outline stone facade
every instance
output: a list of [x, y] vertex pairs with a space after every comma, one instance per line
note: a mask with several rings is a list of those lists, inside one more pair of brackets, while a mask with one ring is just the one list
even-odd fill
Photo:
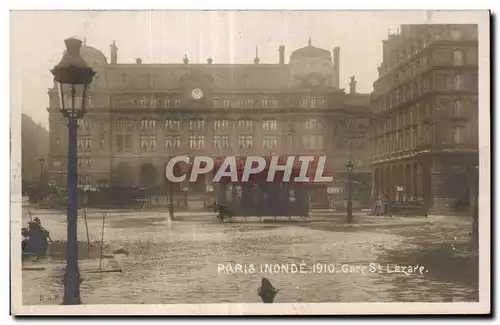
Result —
[[[187, 56], [180, 63], [148, 64], [137, 58], [135, 64], [118, 63], [118, 46], [113, 41], [109, 63], [101, 51], [86, 45], [82, 46], [82, 56], [97, 73], [90, 90], [88, 113], [80, 123], [78, 134], [79, 168], [80, 184], [94, 187], [116, 183], [132, 185], [162, 186], [164, 179], [164, 168], [169, 156], [182, 155], [207, 155], [214, 156], [237, 155], [328, 155], [326, 170], [335, 174], [335, 183], [342, 187], [345, 182], [345, 163], [351, 158], [355, 164], [354, 173], [369, 183], [371, 150], [368, 135], [370, 120], [369, 95], [357, 93], [353, 77], [349, 94], [339, 87], [340, 48], [335, 48], [333, 58], [330, 51], [314, 47], [310, 44], [293, 52], [288, 63], [285, 62], [285, 47], [279, 47], [277, 64], [261, 64], [257, 56], [251, 64], [220, 64], [209, 58], [206, 64], [191, 64]], [[53, 87], [49, 92], [50, 151], [49, 172], [52, 183], [64, 184], [67, 156], [67, 122], [60, 113], [57, 93]], [[326, 194], [326, 187], [318, 191]]]
[[418, 201], [431, 205], [435, 212], [467, 209], [470, 205], [470, 199], [478, 185], [471, 175], [478, 163], [478, 34], [477, 25], [402, 25], [400, 32], [383, 41], [383, 61], [379, 67], [379, 78], [375, 81], [371, 101], [373, 110], [372, 137], [373, 142], [372, 179], [374, 199], [384, 195], [397, 202]]

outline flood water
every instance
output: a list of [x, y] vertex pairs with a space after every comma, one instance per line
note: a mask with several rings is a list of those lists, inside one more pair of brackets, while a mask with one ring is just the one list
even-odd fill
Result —
[[[106, 270], [122, 269], [122, 273], [91, 273], [99, 268], [99, 253], [81, 254], [80, 267], [83, 279], [81, 293], [83, 302], [89, 304], [144, 304], [246, 302], [262, 302], [256, 293], [262, 277], [266, 277], [280, 290], [274, 302], [425, 302], [478, 301], [478, 281], [477, 260], [464, 256], [471, 226], [469, 218], [437, 216], [433, 217], [389, 218], [358, 216], [354, 225], [346, 225], [341, 215], [312, 216], [312, 222], [262, 222], [257, 219], [239, 220], [233, 223], [219, 223], [214, 216], [186, 215], [175, 221], [168, 220], [166, 212], [113, 212], [107, 211], [104, 230], [105, 256], [115, 248], [122, 247], [130, 254], [103, 258], [102, 268]], [[59, 304], [62, 299], [62, 277], [65, 261], [63, 255], [52, 254], [37, 261], [26, 260], [22, 267], [44, 267], [44, 271], [23, 271], [23, 301], [25, 305], [42, 304]], [[44, 227], [50, 231], [52, 240], [64, 240], [66, 236], [65, 212], [31, 210], [32, 215], [40, 217]], [[86, 211], [90, 242], [100, 241], [102, 226], [102, 211]], [[417, 272], [393, 273], [396, 265], [417, 267]], [[84, 219], [79, 218], [79, 241], [87, 241]], [[381, 267], [374, 273], [368, 271], [373, 264]], [[292, 273], [292, 264], [301, 268], [299, 272]], [[278, 272], [266, 269], [278, 265]], [[26, 211], [23, 222], [29, 220]]]

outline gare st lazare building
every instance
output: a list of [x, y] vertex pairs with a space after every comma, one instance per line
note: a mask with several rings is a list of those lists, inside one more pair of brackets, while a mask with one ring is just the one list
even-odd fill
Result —
[[[310, 184], [310, 199], [312, 205], [344, 204], [347, 175], [346, 164], [350, 159], [353, 164], [353, 200], [364, 205], [369, 205], [371, 186], [369, 133], [370, 119], [369, 94], [357, 94], [355, 77], [351, 78], [349, 93], [340, 88], [340, 47], [329, 51], [312, 46], [310, 39], [308, 45], [292, 52], [287, 61], [284, 46], [278, 46], [277, 63], [260, 63], [257, 47], [254, 59], [246, 64], [223, 64], [209, 58], [202, 64], [189, 62], [188, 54], [177, 63], [160, 63], [148, 64], [137, 58], [135, 63], [119, 63], [118, 44], [111, 43], [109, 61], [101, 51], [86, 44], [81, 49], [82, 56], [97, 73], [91, 86], [88, 102], [88, 113], [79, 123], [77, 144], [79, 183], [82, 188], [92, 189], [117, 185], [165, 189], [165, 167], [170, 157], [183, 155], [192, 156], [296, 156], [303, 155], [326, 156], [325, 174], [333, 175], [333, 182], [326, 184]], [[66, 121], [60, 113], [56, 89], [52, 87], [49, 91], [50, 154], [49, 175], [52, 184], [64, 184], [67, 155], [67, 140]], [[210, 176], [191, 184], [174, 184], [175, 190], [184, 189], [191, 195], [205, 193]]]

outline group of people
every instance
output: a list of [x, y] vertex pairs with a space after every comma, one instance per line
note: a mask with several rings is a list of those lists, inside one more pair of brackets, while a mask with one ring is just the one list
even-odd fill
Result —
[[24, 238], [22, 242], [22, 250], [23, 254], [34, 254], [38, 256], [45, 255], [48, 247], [48, 242], [50, 239], [50, 233], [43, 227], [39, 218], [35, 217], [34, 219], [29, 221], [27, 227], [22, 229], [22, 235]]

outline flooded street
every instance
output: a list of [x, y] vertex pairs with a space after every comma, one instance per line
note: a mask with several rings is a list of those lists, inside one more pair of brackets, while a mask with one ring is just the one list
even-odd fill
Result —
[[[99, 268], [99, 253], [80, 257], [80, 267], [83, 278], [81, 289], [82, 301], [87, 304], [144, 304], [244, 302], [261, 302], [256, 293], [263, 276], [269, 278], [275, 287], [281, 289], [274, 302], [399, 302], [404, 301], [423, 302], [478, 301], [477, 261], [464, 257], [471, 223], [469, 218], [447, 217], [442, 216], [430, 217], [394, 218], [357, 216], [355, 224], [346, 226], [343, 215], [313, 215], [311, 222], [261, 222], [257, 219], [227, 223], [219, 223], [213, 215], [181, 215], [178, 221], [169, 221], [166, 212], [108, 212], [106, 216], [104, 234], [107, 255], [115, 248], [122, 247], [130, 254], [104, 258], [103, 269], [123, 269], [122, 273], [91, 273]], [[44, 271], [23, 271], [23, 304], [59, 304], [63, 298], [61, 281], [65, 260], [60, 256], [50, 256], [37, 261], [25, 260], [24, 267], [44, 267]], [[32, 216], [39, 216], [54, 241], [66, 239], [65, 212], [31, 210]], [[102, 212], [88, 210], [87, 214], [90, 242], [101, 240]], [[303, 265], [309, 271], [292, 273], [290, 269], [269, 273], [260, 272], [261, 265]], [[389, 273], [397, 264], [403, 266], [418, 266], [418, 272]], [[83, 218], [79, 218], [79, 241], [85, 242], [87, 237]], [[361, 272], [362, 266], [368, 269], [370, 265], [380, 265], [383, 272]], [[25, 211], [23, 223], [30, 219]]]

